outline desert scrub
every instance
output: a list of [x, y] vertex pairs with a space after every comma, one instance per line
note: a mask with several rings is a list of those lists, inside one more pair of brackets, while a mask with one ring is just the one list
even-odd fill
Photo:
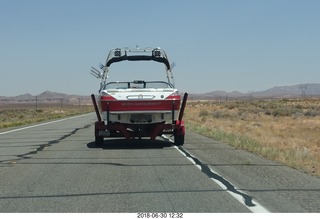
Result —
[[292, 167], [320, 176], [320, 111], [320, 99], [313, 99], [295, 100], [283, 99], [281, 100], [267, 100], [237, 101], [233, 103], [225, 102], [192, 102], [187, 104], [185, 118], [186, 128], [215, 139], [257, 154], [271, 160], [277, 161]]
[[206, 110], [201, 110], [199, 113], [200, 118], [201, 117], [205, 117], [209, 115], [209, 112]]
[[87, 113], [93, 111], [93, 107], [89, 105], [87, 106], [80, 106], [82, 107], [74, 106], [65, 106], [64, 108], [56, 107], [47, 107], [40, 109], [33, 109], [27, 108], [25, 109], [16, 107], [11, 109], [0, 110], [0, 129], [29, 124], [36, 123], [49, 120], [57, 119], [69, 116], [77, 115]]
[[296, 114], [302, 114], [303, 112], [303, 110], [298, 108], [288, 107], [279, 107], [281, 108], [274, 109], [271, 114], [276, 117], [277, 116], [292, 116]]
[[312, 117], [319, 116], [320, 116], [320, 110], [308, 110], [303, 113], [305, 114], [303, 115]]

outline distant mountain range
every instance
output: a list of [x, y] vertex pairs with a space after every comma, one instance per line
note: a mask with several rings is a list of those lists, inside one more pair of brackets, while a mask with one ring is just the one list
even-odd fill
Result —
[[[236, 91], [231, 92], [219, 91], [213, 91], [208, 93], [198, 94], [189, 94], [189, 99], [218, 99], [235, 98], [239, 99], [258, 98], [287, 98], [310, 97], [320, 97], [320, 83], [311, 83], [307, 84], [303, 84], [288, 86], [277, 86], [264, 91], [243, 93]], [[0, 96], [0, 104], [32, 103], [37, 101], [40, 103], [59, 103], [62, 101], [69, 104], [79, 104], [80, 100], [82, 104], [91, 104], [91, 96], [76, 95], [72, 95], [61, 93], [54, 92], [50, 91], [47, 91], [35, 96], [28, 93], [16, 96], [10, 97]]]
[[67, 94], [48, 91], [47, 91], [35, 96], [28, 93], [16, 96], [9, 97], [1, 96], [0, 97], [0, 104], [7, 104], [26, 103], [30, 103], [38, 101], [40, 103], [53, 103], [57, 102], [58, 103], [62, 101], [65, 103], [74, 104], [78, 104], [80, 100], [82, 104], [91, 104], [91, 98], [88, 94], [88, 96], [78, 95], [69, 95]]
[[241, 98], [290, 98], [307, 97], [311, 97], [320, 96], [320, 83], [309, 83], [307, 84], [303, 84], [288, 86], [277, 86], [264, 91], [253, 92], [243, 93], [236, 91], [231, 92], [219, 91], [215, 91], [207, 93], [199, 94], [189, 94], [189, 98], [194, 99], [206, 99]]

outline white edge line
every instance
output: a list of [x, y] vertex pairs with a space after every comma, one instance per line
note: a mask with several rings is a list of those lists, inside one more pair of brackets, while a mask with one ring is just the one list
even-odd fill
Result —
[[66, 118], [58, 120], [42, 123], [38, 124], [25, 127], [12, 130], [3, 132], [0, 132], [0, 135], [2, 135], [14, 132], [23, 130], [27, 129], [41, 126], [50, 124], [59, 122], [68, 120], [81, 117], [86, 116], [90, 114], [93, 114], [91, 113], [86, 113], [88, 114], [84, 114], [76, 116]]
[[[252, 207], [245, 205], [243, 202], [243, 198], [241, 195], [237, 194], [234, 193], [228, 190], [227, 189], [224, 184], [223, 184], [219, 181], [213, 178], [210, 178], [224, 190], [225, 190], [238, 201], [251, 211], [251, 212], [256, 213], [271, 213], [267, 209], [253, 199], [252, 202], [256, 205]], [[173, 147], [184, 156], [194, 165], [199, 169], [202, 170], [201, 167], [202, 166], [197, 165], [193, 159], [188, 157], [187, 155], [176, 146]], [[221, 175], [209, 168], [211, 172], [217, 175]], [[234, 186], [235, 189], [238, 190], [240, 190], [239, 189]]]

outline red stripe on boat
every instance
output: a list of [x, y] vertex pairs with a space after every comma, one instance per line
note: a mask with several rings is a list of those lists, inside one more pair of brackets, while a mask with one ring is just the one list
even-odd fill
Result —
[[101, 97], [101, 107], [102, 111], [108, 111], [106, 110], [113, 111], [152, 111], [163, 110], [168, 111], [173, 109], [175, 110], [179, 110], [180, 108], [180, 99], [176, 99], [154, 100], [114, 100], [116, 99], [111, 100], [108, 98]]

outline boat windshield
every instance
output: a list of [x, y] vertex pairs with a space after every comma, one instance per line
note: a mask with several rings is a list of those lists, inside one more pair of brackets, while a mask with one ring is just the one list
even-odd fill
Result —
[[157, 89], [160, 88], [173, 88], [173, 85], [169, 83], [162, 81], [152, 81], [148, 82], [142, 81], [135, 81], [131, 82], [111, 82], [106, 84], [104, 88], [104, 89], [108, 90], [109, 89], [123, 89], [134, 88], [132, 89], [153, 88]]

